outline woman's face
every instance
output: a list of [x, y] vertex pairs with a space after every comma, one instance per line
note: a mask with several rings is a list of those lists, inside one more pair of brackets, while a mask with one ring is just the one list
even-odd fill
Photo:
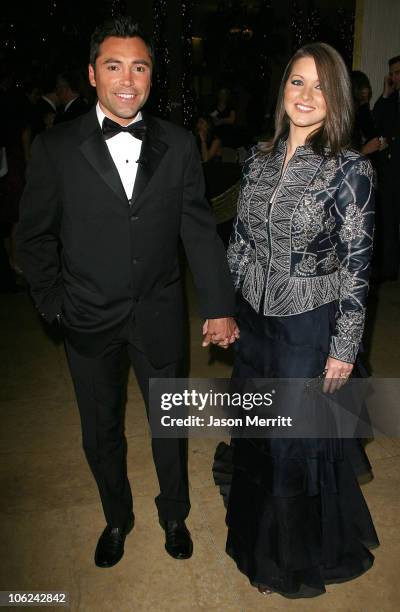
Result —
[[197, 121], [197, 125], [196, 125], [198, 133], [199, 132], [205, 132], [208, 130], [208, 126], [207, 121], [203, 118], [199, 118]]
[[359, 103], [361, 104], [365, 104], [369, 102], [371, 97], [371, 92], [369, 88], [367, 87], [363, 87], [359, 92]]
[[326, 117], [326, 105], [323, 93], [320, 87], [319, 79], [314, 59], [311, 57], [305, 57], [297, 60], [294, 64], [284, 89], [284, 104], [285, 110], [289, 118], [291, 127], [304, 128], [304, 131], [308, 134], [322, 126]]

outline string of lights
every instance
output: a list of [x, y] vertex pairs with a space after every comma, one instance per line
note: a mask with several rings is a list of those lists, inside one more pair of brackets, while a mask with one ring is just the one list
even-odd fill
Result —
[[350, 67], [352, 63], [353, 53], [354, 29], [355, 15], [354, 11], [345, 11], [341, 6], [338, 10], [339, 35], [341, 40], [342, 46], [342, 52], [345, 60]]
[[302, 46], [304, 42], [305, 38], [305, 15], [303, 7], [297, 0], [293, 0], [292, 7], [291, 15], [290, 26], [292, 32], [293, 40], [293, 49], [295, 50]]
[[111, 15], [113, 18], [126, 14], [126, 2], [123, 0], [112, 0], [111, 9]]
[[319, 10], [315, 7], [313, 2], [309, 2], [305, 7], [303, 2], [298, 2], [297, 0], [293, 0], [292, 7], [290, 25], [293, 38], [293, 50], [296, 50], [308, 42], [314, 42], [320, 39], [321, 22]]
[[269, 54], [269, 38], [271, 33], [272, 25], [271, 15], [272, 13], [272, 4], [271, 0], [263, 0], [261, 9], [261, 13], [263, 18], [261, 39], [262, 37], [260, 60], [260, 80], [265, 81], [267, 74], [269, 70], [269, 63], [270, 59]]
[[320, 36], [320, 15], [318, 10], [313, 6], [310, 10], [307, 19], [307, 42], [315, 41], [319, 40]]
[[169, 118], [171, 110], [171, 103], [169, 91], [169, 78], [170, 56], [167, 33], [167, 13], [168, 5], [167, 0], [153, 0], [153, 36], [156, 59], [156, 69], [154, 77], [154, 87], [157, 98], [156, 107], [160, 117]]
[[195, 110], [195, 105], [192, 84], [193, 56], [192, 42], [193, 26], [193, 0], [183, 0], [181, 4], [182, 28], [181, 40], [182, 42], [182, 107], [183, 125], [188, 128], [191, 127]]

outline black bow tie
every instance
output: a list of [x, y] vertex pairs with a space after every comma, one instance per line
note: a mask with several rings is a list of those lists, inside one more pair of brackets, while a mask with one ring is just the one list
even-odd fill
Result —
[[103, 135], [106, 140], [116, 135], [121, 132], [127, 132], [136, 138], [143, 140], [144, 135], [146, 131], [146, 126], [143, 120], [137, 121], [127, 126], [122, 126], [108, 118], [109, 117], [104, 117], [102, 125], [102, 131]]

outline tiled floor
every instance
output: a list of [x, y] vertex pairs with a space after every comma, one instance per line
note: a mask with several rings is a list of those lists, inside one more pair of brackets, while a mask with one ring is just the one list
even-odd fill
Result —
[[[81, 612], [198, 611], [255, 612], [259, 610], [310, 612], [393, 612], [400, 608], [398, 573], [400, 546], [400, 440], [376, 440], [367, 447], [376, 478], [363, 487], [381, 542], [373, 569], [357, 580], [328, 588], [327, 594], [316, 599], [291, 601], [275, 595], [265, 599], [251, 587], [224, 552], [226, 531], [223, 504], [212, 481], [211, 466], [216, 439], [193, 439], [190, 445], [190, 473], [192, 508], [188, 523], [194, 539], [195, 551], [192, 559], [183, 562], [171, 559], [164, 551], [163, 534], [158, 524], [154, 502], [157, 487], [143, 405], [134, 376], [129, 376], [127, 422], [129, 474], [135, 498], [136, 527], [127, 539], [125, 556], [119, 564], [110, 570], [97, 569], [93, 562], [93, 551], [104, 524], [96, 489], [82, 452], [79, 420], [62, 344], [57, 344], [47, 336], [26, 294], [0, 297], [0, 361], [1, 365], [0, 396], [1, 423], [0, 436], [0, 590], [67, 590], [71, 599], [71, 610]], [[400, 283], [386, 283], [371, 301], [374, 320], [367, 341], [373, 373], [382, 377], [400, 377]], [[191, 303], [191, 373], [193, 377], [227, 377], [231, 371], [227, 355], [221, 352], [221, 358], [209, 365], [209, 352], [200, 347], [201, 321]]]

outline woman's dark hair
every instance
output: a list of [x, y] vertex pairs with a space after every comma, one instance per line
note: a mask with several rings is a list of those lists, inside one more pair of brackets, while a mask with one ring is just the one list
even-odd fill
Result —
[[320, 84], [325, 100], [327, 112], [323, 125], [308, 136], [306, 142], [317, 153], [324, 154], [326, 146], [329, 150], [329, 154], [334, 155], [344, 148], [351, 146], [354, 110], [350, 80], [347, 68], [341, 56], [334, 48], [327, 44], [318, 42], [308, 44], [299, 49], [290, 60], [284, 72], [280, 87], [275, 114], [275, 133], [273, 139], [262, 146], [261, 151], [268, 153], [274, 149], [279, 139], [289, 132], [289, 119], [286, 113], [284, 103], [284, 90], [293, 68], [295, 61], [309, 56], [314, 59]]
[[154, 51], [152, 42], [143, 31], [140, 25], [134, 22], [130, 17], [122, 16], [106, 21], [95, 29], [91, 37], [90, 46], [90, 63], [94, 69], [96, 60], [99, 54], [100, 46], [107, 37], [130, 38], [138, 37], [142, 39], [146, 46], [153, 65], [155, 60]]
[[353, 96], [355, 103], [357, 104], [360, 102], [362, 90], [367, 88], [369, 91], [369, 98], [372, 94], [372, 90], [370, 82], [366, 74], [360, 71], [352, 71], [351, 76], [351, 80]]

